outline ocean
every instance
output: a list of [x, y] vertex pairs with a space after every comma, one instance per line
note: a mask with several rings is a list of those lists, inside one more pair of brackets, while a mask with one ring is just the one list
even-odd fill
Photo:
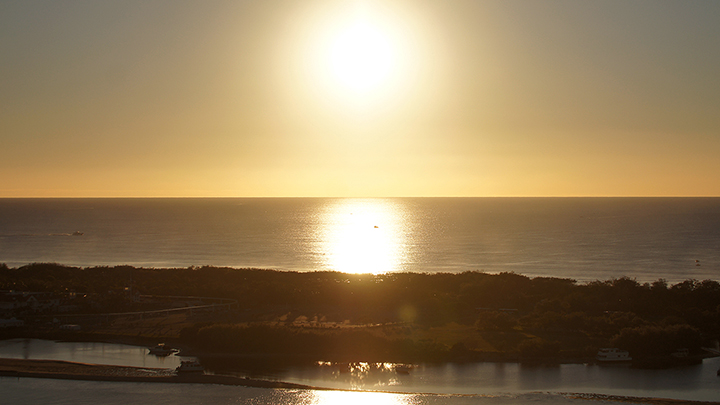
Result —
[[354, 273], [485, 271], [489, 273], [512, 272], [531, 276], [571, 278], [583, 282], [628, 276], [644, 283], [663, 278], [672, 283], [690, 279], [720, 279], [720, 198], [278, 198], [214, 198], [130, 199], [0, 199], [0, 262], [15, 267], [36, 262], [52, 262], [75, 266], [127, 265], [149, 267], [226, 266], [240, 268], [263, 268], [290, 271], [334, 271]]

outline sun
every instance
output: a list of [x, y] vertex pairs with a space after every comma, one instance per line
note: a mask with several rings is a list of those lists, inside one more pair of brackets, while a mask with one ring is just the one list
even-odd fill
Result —
[[308, 94], [337, 107], [356, 105], [377, 107], [395, 99], [404, 92], [413, 75], [415, 44], [409, 25], [401, 15], [377, 3], [343, 3], [339, 2], [330, 7], [320, 9], [303, 18], [302, 28], [298, 30], [295, 38], [297, 46], [293, 53], [301, 63], [303, 75], [299, 82], [303, 87], [302, 94]]
[[396, 59], [398, 52], [394, 47], [392, 36], [376, 24], [366, 20], [358, 19], [334, 35], [327, 50], [326, 62], [333, 80], [346, 90], [358, 94], [364, 94], [375, 90], [385, 84], [399, 63]]

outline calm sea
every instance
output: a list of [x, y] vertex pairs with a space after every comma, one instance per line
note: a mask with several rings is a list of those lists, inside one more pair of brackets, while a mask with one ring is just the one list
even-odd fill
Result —
[[720, 198], [316, 198], [229, 198], [225, 199], [0, 199], [0, 262], [15, 267], [34, 262], [53, 262], [78, 266], [113, 265], [124, 264], [153, 267], [221, 266], [266, 268], [299, 271], [334, 270], [344, 272], [461, 272], [465, 271], [512, 272], [533, 276], [569, 277], [581, 281], [627, 276], [650, 282], [662, 277], [674, 283], [688, 278], [720, 280]]

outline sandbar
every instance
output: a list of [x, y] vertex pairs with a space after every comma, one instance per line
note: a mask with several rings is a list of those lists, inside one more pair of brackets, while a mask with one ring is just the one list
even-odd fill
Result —
[[185, 383], [230, 385], [265, 388], [318, 389], [315, 387], [278, 381], [263, 380], [221, 375], [216, 375], [197, 373], [189, 373], [175, 374], [174, 370], [167, 369], [104, 365], [52, 360], [14, 359], [0, 358], [0, 376], [9, 377], [44, 378], [101, 381], [131, 382]]

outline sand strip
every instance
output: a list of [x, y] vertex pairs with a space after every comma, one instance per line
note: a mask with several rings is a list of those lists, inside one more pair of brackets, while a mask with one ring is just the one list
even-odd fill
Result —
[[253, 387], [270, 388], [317, 389], [306, 385], [274, 381], [250, 379], [230, 376], [208, 375], [197, 373], [191, 373], [176, 375], [173, 370], [148, 368], [102, 365], [50, 360], [2, 359], [0, 361], [0, 376], [11, 377], [45, 378], [102, 381], [133, 382], [187, 383], [232, 385]]

